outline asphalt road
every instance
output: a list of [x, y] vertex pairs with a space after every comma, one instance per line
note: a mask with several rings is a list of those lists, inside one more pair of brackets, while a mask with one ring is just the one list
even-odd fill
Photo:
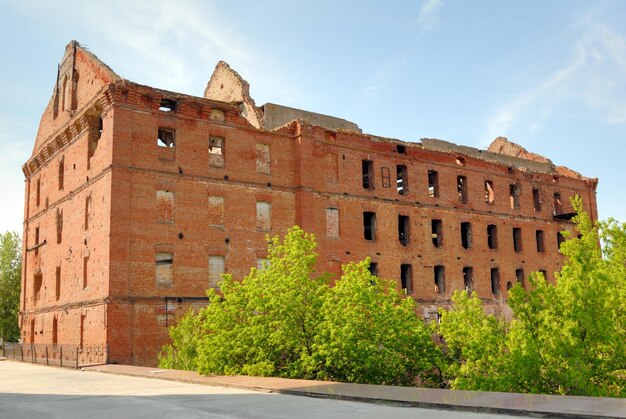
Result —
[[154, 379], [112, 375], [8, 361], [0, 361], [0, 419], [25, 418], [253, 418], [425, 418], [467, 419], [486, 418], [504, 418], [509, 416], [379, 405], [364, 403], [255, 392], [246, 390], [190, 384]]

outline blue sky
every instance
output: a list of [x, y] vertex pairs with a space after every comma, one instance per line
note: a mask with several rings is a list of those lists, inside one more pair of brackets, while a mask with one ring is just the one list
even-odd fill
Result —
[[600, 218], [612, 217], [625, 221], [626, 143], [626, 1], [440, 0], [406, 1], [219, 1], [12, 1], [0, 0], [0, 98], [0, 143], [5, 147], [0, 155], [0, 170], [5, 194], [0, 209], [0, 232], [10, 229], [21, 231], [24, 183], [20, 167], [30, 157], [41, 113], [51, 97], [57, 65], [68, 42], [76, 38], [122, 77], [155, 87], [201, 96], [217, 61], [225, 60], [250, 82], [252, 95], [258, 105], [271, 102], [342, 117], [357, 123], [365, 132], [414, 142], [427, 136], [483, 149], [499, 135], [590, 177], [599, 177], [598, 201]]

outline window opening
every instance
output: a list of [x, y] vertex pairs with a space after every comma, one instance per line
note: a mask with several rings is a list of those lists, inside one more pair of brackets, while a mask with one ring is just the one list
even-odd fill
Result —
[[36, 206], [39, 206], [40, 204], [40, 197], [41, 183], [40, 178], [38, 178], [36, 184]]
[[534, 186], [532, 190], [533, 198], [533, 203], [534, 211], [536, 212], [540, 212], [542, 208], [541, 196], [539, 188], [535, 187]]
[[520, 268], [518, 270], [517, 268], [515, 272], [516, 278], [516, 282], [519, 283], [525, 288], [525, 276], [524, 269]]
[[175, 112], [176, 110], [177, 105], [177, 101], [173, 99], [163, 98], [160, 102], [159, 110], [165, 112]]
[[256, 202], [257, 229], [262, 230], [271, 230], [271, 203], [267, 202]]
[[398, 227], [399, 241], [403, 246], [407, 246], [409, 242], [410, 226], [410, 221], [409, 216], [398, 215]]
[[406, 194], [408, 191], [407, 166], [403, 165], [396, 165], [397, 173], [397, 182], [396, 186], [397, 188], [397, 192], [402, 195]]
[[493, 205], [495, 202], [495, 194], [493, 186], [493, 181], [489, 180], [484, 181], [485, 195], [485, 203], [489, 205]]
[[256, 169], [258, 173], [266, 174], [270, 174], [271, 168], [270, 150], [270, 146], [266, 144], [258, 143], [256, 145]]
[[431, 221], [432, 241], [434, 246], [437, 247], [441, 247], [443, 243], [442, 228], [442, 222], [443, 221], [435, 219]]
[[547, 271], [543, 269], [539, 270], [539, 271], [543, 276], [546, 281], [548, 280]]
[[175, 131], [171, 129], [159, 128], [158, 131], [157, 143], [159, 147], [174, 148], [175, 146]]
[[557, 232], [557, 244], [559, 251], [561, 247], [561, 245], [565, 242], [565, 238], [564, 236], [561, 232]]
[[561, 195], [559, 192], [555, 192], [554, 195], [554, 215], [559, 215], [563, 213], [562, 201], [561, 200]]
[[61, 267], [57, 265], [55, 275], [55, 299], [59, 301], [60, 296], [61, 280]]
[[491, 286], [492, 294], [497, 297], [500, 293], [500, 286], [499, 282], [500, 280], [499, 269], [497, 268], [491, 268], [490, 272], [491, 280]]
[[511, 281], [507, 281], [506, 287], [507, 289], [507, 291], [511, 289], [513, 285]]
[[522, 245], [521, 228], [513, 228], [513, 239], [514, 251], [517, 252], [521, 252], [522, 250]]
[[437, 171], [429, 170], [428, 173], [428, 192], [430, 197], [439, 197], [439, 190], [438, 173]]
[[208, 224], [214, 226], [223, 226], [224, 222], [224, 198], [220, 196], [208, 196]]
[[518, 184], [510, 184], [509, 190], [510, 198], [510, 205], [511, 209], [520, 209], [520, 198], [521, 186]]
[[396, 144], [396, 152], [400, 154], [406, 154], [406, 147], [407, 146], [398, 144], [397, 146]]
[[209, 165], [216, 167], [224, 167], [224, 146], [225, 142], [223, 138], [217, 137], [209, 137], [209, 146], [208, 150], [209, 156]]
[[59, 160], [58, 171], [58, 189], [63, 191], [64, 187], [64, 159], [63, 157]]
[[89, 226], [89, 222], [91, 205], [91, 196], [87, 196], [85, 199], [85, 203], [84, 222], [84, 229], [88, 231]]
[[373, 181], [373, 162], [368, 160], [362, 160], [362, 184], [364, 189], [372, 190], [374, 188]]
[[53, 318], [52, 329], [52, 345], [57, 345], [58, 343], [58, 322], [57, 317], [55, 317]]
[[445, 291], [445, 270], [444, 266], [440, 265], [436, 265], [435, 267], [434, 265], [434, 279], [435, 291], [440, 294], [443, 294]]
[[461, 239], [462, 247], [466, 249], [470, 249], [472, 246], [472, 232], [471, 223], [467, 222], [462, 222], [461, 225]]
[[365, 240], [369, 240], [372, 241], [376, 239], [376, 216], [375, 212], [364, 212], [363, 214], [364, 232], [364, 236]]
[[173, 254], [171, 253], [159, 252], [161, 253], [156, 253], [156, 270], [155, 281], [157, 286], [168, 286], [172, 285], [173, 281]]
[[460, 202], [465, 203], [466, 203], [468, 199], [467, 178], [464, 176], [457, 176], [457, 186], [458, 198]]
[[214, 256], [209, 256], [209, 287], [213, 288], [217, 287], [219, 283], [222, 279], [221, 275], [225, 273], [225, 260], [224, 256], [212, 255]]
[[412, 294], [412, 266], [409, 264], [401, 264], [401, 286], [405, 294]]
[[369, 268], [369, 272], [370, 272], [372, 276], [378, 276], [378, 263], [374, 262], [370, 262]]
[[33, 291], [33, 297], [35, 301], [39, 299], [39, 296], [43, 281], [43, 277], [42, 273], [39, 271], [34, 274]]
[[56, 215], [56, 226], [57, 240], [57, 244], [60, 244], [62, 241], [63, 220], [63, 211], [59, 208], [57, 208]]
[[541, 253], [545, 251], [544, 234], [543, 230], [536, 230], [536, 238], [537, 252]]
[[473, 272], [473, 268], [471, 267], [464, 267], [462, 272], [463, 272], [464, 289], [468, 294], [472, 293], [474, 289]]
[[87, 288], [88, 284], [88, 265], [89, 257], [84, 257], [83, 260], [83, 289]]
[[495, 225], [488, 225], [487, 228], [487, 240], [488, 248], [491, 249], [497, 249], [497, 226]]
[[455, 161], [457, 165], [462, 166], [464, 166], [466, 161], [464, 160], [466, 159], [460, 156], [458, 157], [457, 157]]

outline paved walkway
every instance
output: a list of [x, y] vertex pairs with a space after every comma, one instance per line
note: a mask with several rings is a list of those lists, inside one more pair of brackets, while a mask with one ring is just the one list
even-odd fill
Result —
[[194, 372], [121, 365], [105, 365], [85, 368], [83, 370], [114, 374], [153, 378], [206, 385], [313, 397], [398, 405], [436, 409], [529, 416], [600, 418], [626, 418], [626, 399], [567, 396], [537, 395], [526, 394], [429, 389], [316, 381], [262, 377], [234, 376], [203, 376]]

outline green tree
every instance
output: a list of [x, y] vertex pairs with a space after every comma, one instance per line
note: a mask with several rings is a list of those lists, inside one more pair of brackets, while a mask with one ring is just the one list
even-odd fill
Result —
[[0, 338], [4, 341], [17, 341], [20, 336], [18, 321], [21, 280], [21, 240], [16, 232], [7, 232], [0, 236]]
[[578, 395], [626, 397], [626, 225], [612, 220], [594, 225], [582, 208], [581, 200], [577, 198], [572, 201], [578, 215], [574, 219], [580, 237], [572, 237], [561, 246], [561, 251], [567, 258], [566, 263], [556, 278], [556, 285], [548, 284], [541, 273], [532, 273], [528, 292], [518, 284], [510, 290], [508, 302], [513, 312], [513, 319], [508, 327], [501, 321], [482, 312], [482, 304], [474, 295], [471, 299], [465, 298], [455, 312], [444, 312], [439, 330], [447, 345], [450, 364], [447, 370], [452, 388]]
[[431, 331], [416, 314], [416, 304], [412, 298], [404, 298], [398, 293], [395, 282], [382, 280], [372, 275], [368, 268], [370, 263], [369, 258], [359, 263], [351, 263], [343, 267], [343, 275], [327, 295], [321, 311], [323, 321], [315, 341], [313, 361], [318, 371], [318, 378], [347, 382], [400, 385], [431, 384], [440, 353], [431, 337]]

